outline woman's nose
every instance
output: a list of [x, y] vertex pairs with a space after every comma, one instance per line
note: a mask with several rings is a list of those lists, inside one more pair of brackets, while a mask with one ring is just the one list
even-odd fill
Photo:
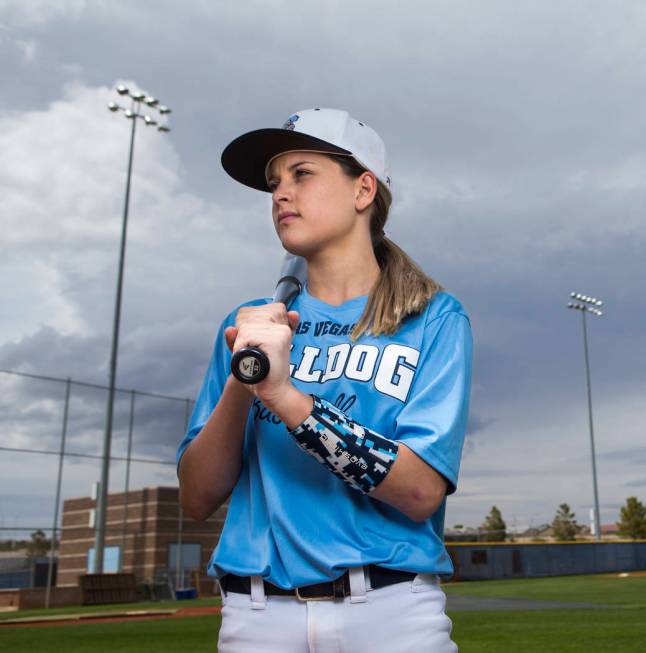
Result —
[[289, 189], [286, 184], [281, 182], [281, 183], [275, 186], [272, 192], [272, 198], [275, 203], [282, 201], [288, 200], [290, 196], [289, 193], [290, 193]]

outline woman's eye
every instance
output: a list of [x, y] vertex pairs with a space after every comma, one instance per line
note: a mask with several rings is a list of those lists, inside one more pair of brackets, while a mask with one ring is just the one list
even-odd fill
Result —
[[[294, 172], [294, 177], [297, 179], [304, 176], [312, 174], [311, 172], [303, 169], [296, 169]], [[268, 187], [271, 192], [275, 191], [279, 184], [280, 183], [276, 181], [272, 181], [268, 183]]]

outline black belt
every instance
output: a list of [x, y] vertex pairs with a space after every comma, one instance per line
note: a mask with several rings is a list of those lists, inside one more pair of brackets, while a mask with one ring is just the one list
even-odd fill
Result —
[[[326, 582], [304, 586], [294, 589], [284, 589], [264, 580], [265, 595], [292, 596], [296, 595], [301, 600], [317, 600], [343, 598], [351, 595], [349, 578], [349, 574], [347, 570], [342, 576], [333, 581]], [[370, 583], [372, 589], [378, 589], [389, 585], [414, 579], [417, 574], [412, 572], [394, 570], [370, 564], [369, 569]], [[249, 576], [240, 576], [230, 573], [223, 576], [219, 582], [225, 594], [230, 591], [236, 593], [251, 594], [251, 584]]]

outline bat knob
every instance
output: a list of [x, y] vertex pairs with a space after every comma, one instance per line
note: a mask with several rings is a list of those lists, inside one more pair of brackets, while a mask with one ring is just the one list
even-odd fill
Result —
[[256, 347], [247, 347], [239, 350], [233, 354], [231, 361], [231, 371], [235, 378], [239, 381], [246, 384], [255, 384], [263, 380], [269, 372], [270, 367], [269, 360], [265, 353]]

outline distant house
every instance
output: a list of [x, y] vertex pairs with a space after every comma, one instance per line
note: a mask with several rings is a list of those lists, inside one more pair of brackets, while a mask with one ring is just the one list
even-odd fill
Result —
[[457, 528], [446, 528], [444, 532], [444, 540], [447, 542], [475, 542], [480, 541], [480, 534], [478, 529], [471, 528], [462, 526]]
[[520, 533], [515, 537], [519, 541], [530, 541], [538, 539], [548, 540], [553, 536], [552, 530], [550, 524], [542, 524], [535, 527], [531, 527]]
[[619, 526], [615, 523], [609, 523], [607, 524], [601, 524], [601, 534], [604, 539], [623, 539], [619, 532]]

